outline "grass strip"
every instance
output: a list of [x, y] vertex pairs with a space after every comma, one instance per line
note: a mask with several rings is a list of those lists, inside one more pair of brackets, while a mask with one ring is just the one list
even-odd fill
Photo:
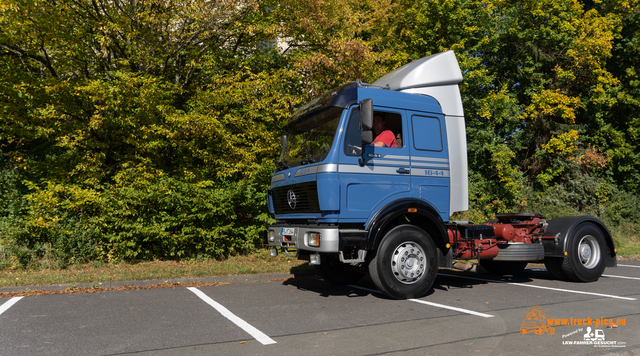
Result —
[[259, 250], [252, 254], [244, 256], [232, 256], [225, 260], [185, 261], [156, 261], [133, 263], [119, 263], [115, 264], [95, 262], [78, 266], [71, 266], [65, 269], [46, 269], [28, 270], [7, 268], [0, 271], [0, 287], [25, 286], [33, 286], [59, 284], [92, 283], [137, 280], [170, 279], [199, 277], [269, 273], [283, 273], [306, 272], [315, 270], [306, 262], [284, 256], [270, 257], [268, 250]]

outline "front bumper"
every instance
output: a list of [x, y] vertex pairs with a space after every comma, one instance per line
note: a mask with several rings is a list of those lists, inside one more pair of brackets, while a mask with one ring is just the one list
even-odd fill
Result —
[[[305, 226], [277, 225], [269, 226], [268, 241], [268, 245], [276, 247], [282, 247], [307, 251], [313, 252], [336, 253], [339, 251], [339, 229], [335, 227]], [[309, 235], [315, 233], [320, 234], [320, 242], [319, 246], [311, 246], [308, 241]]]

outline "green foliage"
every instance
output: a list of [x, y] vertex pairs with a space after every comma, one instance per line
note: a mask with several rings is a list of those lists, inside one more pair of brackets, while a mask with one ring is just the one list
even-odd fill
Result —
[[400, 26], [399, 19], [404, 16], [398, 4], [390, 0], [333, 0], [329, 1], [319, 0], [286, 0], [272, 2], [277, 21], [283, 24], [280, 37], [286, 41], [286, 53], [294, 68], [302, 74], [304, 87], [315, 96], [345, 83], [359, 78], [367, 82], [372, 82], [392, 68], [404, 64], [408, 57], [406, 53], [398, 50], [402, 46], [390, 35]]
[[264, 206], [255, 204], [258, 197], [265, 197], [257, 193], [253, 187], [240, 184], [230, 184], [223, 188], [213, 188], [213, 182], [200, 181], [195, 185], [166, 176], [159, 171], [151, 171], [138, 166], [121, 172], [116, 179], [117, 185], [112, 189], [107, 205], [111, 210], [102, 216], [100, 223], [104, 226], [106, 241], [100, 252], [104, 254], [112, 260], [119, 257], [125, 259], [155, 259], [193, 257], [199, 254], [221, 257], [250, 250], [260, 242], [259, 230], [253, 223], [258, 222], [265, 223], [265, 215], [260, 213]]
[[10, 254], [16, 256], [15, 264], [28, 265], [39, 260], [55, 260], [57, 268], [71, 263], [84, 262], [92, 260], [118, 261], [122, 259], [127, 260], [173, 259], [206, 255], [218, 258], [251, 250], [262, 242], [261, 232], [270, 219], [265, 212], [265, 195], [249, 183], [230, 183], [214, 186], [213, 181], [188, 182], [167, 176], [160, 171], [138, 166], [120, 171], [115, 178], [115, 183], [99, 191], [68, 184], [64, 185], [51, 183], [43, 187], [32, 187], [33, 193], [28, 195], [29, 212], [18, 219], [13, 216], [6, 216], [0, 219], [3, 229], [3, 241]]
[[298, 88], [299, 75], [283, 66], [282, 54], [270, 47], [274, 32], [271, 11], [254, 2], [243, 5], [215, 2], [76, 2], [64, 1], [50, 4], [46, 12], [40, 11], [41, 3], [17, 0], [5, 2], [0, 6], [0, 120], [1, 174], [0, 247], [3, 263], [16, 266], [51, 265], [61, 266], [91, 260], [175, 259], [203, 255], [219, 258], [251, 250], [263, 242], [265, 227], [271, 219], [266, 212], [265, 193], [277, 157], [280, 128], [293, 107], [306, 97]]

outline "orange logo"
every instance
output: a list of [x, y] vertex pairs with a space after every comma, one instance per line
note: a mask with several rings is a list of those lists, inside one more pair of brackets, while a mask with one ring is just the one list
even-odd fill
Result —
[[555, 328], [548, 326], [545, 314], [547, 312], [538, 306], [534, 306], [528, 309], [527, 314], [525, 319], [521, 325], [520, 331], [522, 334], [533, 333], [540, 335], [544, 334], [545, 332], [551, 335], [555, 334]]

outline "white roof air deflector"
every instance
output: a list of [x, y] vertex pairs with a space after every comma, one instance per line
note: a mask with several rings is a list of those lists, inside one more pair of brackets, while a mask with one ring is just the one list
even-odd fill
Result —
[[457, 84], [463, 81], [463, 77], [455, 55], [453, 51], [448, 51], [419, 59], [396, 69], [382, 77], [373, 83], [373, 85], [385, 87], [387, 84], [391, 90], [417, 94], [422, 94], [434, 97], [440, 104], [444, 114], [448, 115], [463, 116], [463, 111], [462, 104]]
[[376, 81], [372, 84], [383, 86], [388, 84], [391, 90], [398, 91], [405, 89], [420, 87], [436, 86], [461, 83], [463, 79], [457, 60], [453, 51], [447, 51], [419, 59], [396, 69]]

